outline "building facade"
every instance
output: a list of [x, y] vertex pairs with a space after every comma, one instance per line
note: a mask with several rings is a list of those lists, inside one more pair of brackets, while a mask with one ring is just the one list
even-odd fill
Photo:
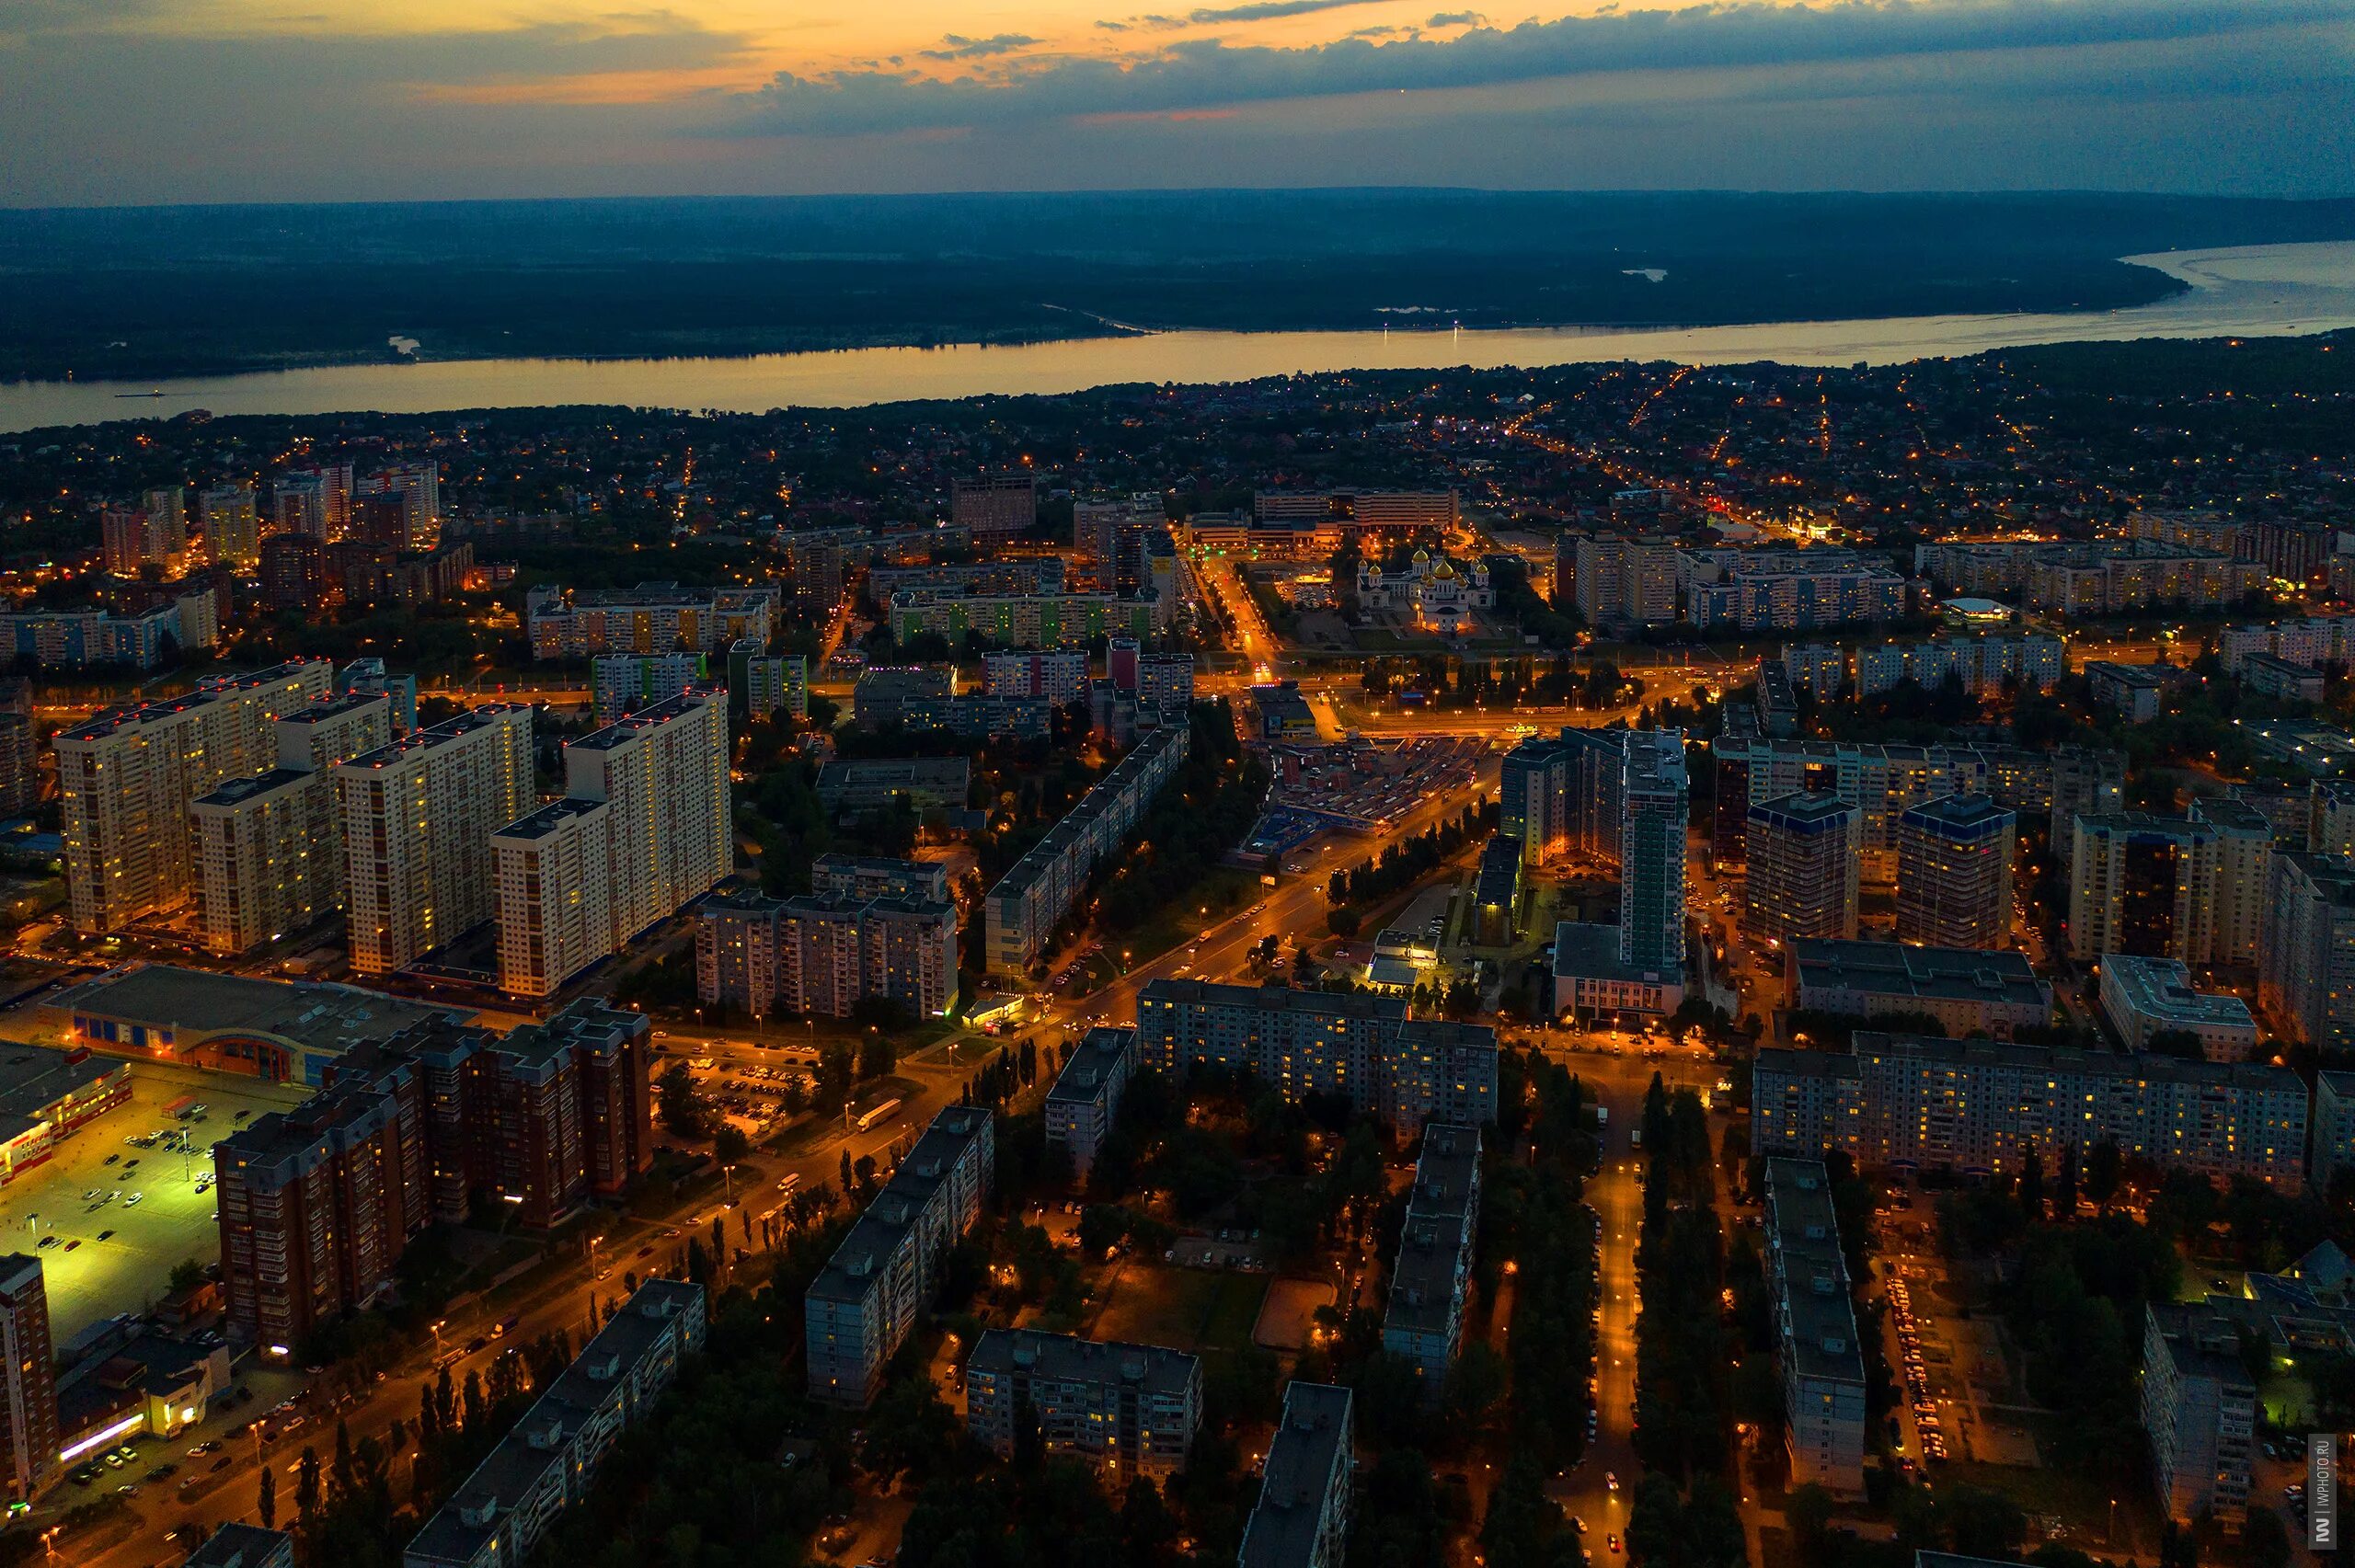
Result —
[[2146, 1304], [2141, 1397], [2142, 1424], [2148, 1436], [2154, 1487], [2167, 1517], [2185, 1528], [2210, 1517], [2230, 1528], [2246, 1518], [2257, 1425], [2257, 1391], [2241, 1360], [2239, 1330], [2232, 1319], [2197, 1304], [2154, 1302]]
[[1106, 1137], [1116, 1124], [1120, 1104], [1138, 1060], [1136, 1028], [1098, 1025], [1090, 1029], [1067, 1055], [1044, 1104], [1045, 1134], [1049, 1146], [1065, 1150], [1075, 1176], [1085, 1183]]
[[1865, 1368], [1828, 1173], [1820, 1159], [1771, 1158], [1765, 1162], [1763, 1229], [1769, 1285], [1775, 1303], [1792, 1482], [1818, 1484], [1836, 1495], [1862, 1495], [1867, 1410]]
[[1832, 796], [1802, 793], [1752, 805], [1749, 812], [1744, 928], [1752, 939], [1776, 947], [1798, 938], [1854, 938], [1857, 932], [1859, 876], [1855, 843], [1858, 810]]
[[1156, 1480], [1183, 1471], [1201, 1419], [1202, 1375], [1199, 1357], [1162, 1346], [1099, 1342], [1028, 1329], [990, 1329], [979, 1339], [964, 1368], [968, 1430], [1004, 1459], [1012, 1459], [1022, 1439], [1021, 1418], [1027, 1409], [1044, 1453], [1077, 1455], [1118, 1482], [1140, 1475]]
[[1348, 1388], [1293, 1380], [1287, 1387], [1280, 1420], [1262, 1467], [1260, 1493], [1247, 1521], [1238, 1557], [1239, 1568], [1343, 1568], [1353, 1516], [1354, 1441], [1353, 1395]]
[[1983, 795], [1956, 795], [1908, 807], [1897, 820], [1896, 934], [1900, 942], [1946, 948], [1994, 949], [2009, 946], [2013, 917], [2013, 864], [2016, 841], [2016, 815]]
[[1390, 1281], [1383, 1329], [1383, 1349], [1414, 1366], [1427, 1401], [1439, 1402], [1461, 1346], [1465, 1306], [1472, 1276], [1481, 1191], [1480, 1164], [1481, 1136], [1478, 1127], [1433, 1123], [1426, 1127]]

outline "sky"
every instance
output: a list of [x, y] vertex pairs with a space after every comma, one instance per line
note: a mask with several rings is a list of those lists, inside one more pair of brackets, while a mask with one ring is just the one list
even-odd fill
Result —
[[628, 195], [1401, 185], [1531, 189], [2077, 189], [2288, 196], [2355, 195], [2355, 0], [1221, 0], [1149, 10], [1150, 0], [694, 0], [638, 10], [560, 0], [0, 0], [0, 206]]

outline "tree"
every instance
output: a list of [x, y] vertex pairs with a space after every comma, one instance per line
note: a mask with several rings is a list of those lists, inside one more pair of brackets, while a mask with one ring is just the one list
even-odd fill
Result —
[[206, 1283], [207, 1276], [202, 1265], [191, 1256], [174, 1265], [168, 1277], [168, 1288], [173, 1295], [185, 1295], [200, 1288]]
[[2280, 1515], [2268, 1505], [2253, 1504], [2248, 1508], [2239, 1542], [2239, 1568], [2287, 1568], [2292, 1558], [2292, 1542]]
[[890, 1076], [896, 1065], [896, 1053], [893, 1042], [888, 1035], [879, 1030], [869, 1034], [860, 1047], [857, 1059], [857, 1073], [860, 1080], [866, 1081]]
[[2082, 1181], [2085, 1196], [2105, 1212], [2119, 1188], [2122, 1174], [2123, 1161], [2121, 1152], [2114, 1141], [2104, 1139], [2094, 1144], [2087, 1152]]
[[264, 1529], [274, 1528], [276, 1520], [276, 1485], [274, 1467], [265, 1462], [261, 1470], [258, 1483], [258, 1516]]
[[741, 1162], [751, 1151], [750, 1137], [732, 1124], [723, 1121], [712, 1134], [715, 1158], [722, 1163], [734, 1163]]
[[687, 1062], [674, 1059], [665, 1067], [657, 1082], [658, 1102], [663, 1124], [673, 1135], [687, 1139], [699, 1139], [707, 1135], [706, 1112]]

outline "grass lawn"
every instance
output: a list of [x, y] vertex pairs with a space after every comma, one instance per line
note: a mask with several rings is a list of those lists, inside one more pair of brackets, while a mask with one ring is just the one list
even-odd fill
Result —
[[1267, 1276], [1132, 1265], [1122, 1267], [1111, 1297], [1098, 1314], [1092, 1333], [1097, 1339], [1159, 1345], [1197, 1351], [1235, 1350], [1247, 1345], [1269, 1282]]

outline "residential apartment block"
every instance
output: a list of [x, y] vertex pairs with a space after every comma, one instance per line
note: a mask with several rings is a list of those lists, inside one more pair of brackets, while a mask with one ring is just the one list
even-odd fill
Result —
[[2258, 964], [2258, 1003], [2271, 1025], [2286, 1038], [2318, 1047], [2344, 1048], [2355, 1045], [2355, 863], [2338, 856], [2292, 851], [2273, 855]]
[[1744, 931], [1754, 940], [1775, 946], [1800, 938], [1854, 938], [1857, 933], [1859, 873], [1855, 843], [1858, 808], [1830, 795], [1801, 793], [1752, 805], [1746, 834], [1749, 859], [1745, 886]]
[[675, 652], [660, 654], [604, 653], [590, 658], [592, 718], [599, 725], [610, 724], [626, 714], [677, 697], [707, 680], [709, 660], [706, 654]]
[[545, 997], [718, 885], [732, 870], [734, 854], [729, 794], [728, 708], [723, 692], [693, 690], [627, 715], [565, 748], [567, 795], [500, 828], [489, 839], [496, 888], [500, 986], [511, 995]]
[[1901, 942], [1947, 948], [1997, 949], [2009, 944], [2013, 916], [2013, 865], [2016, 839], [2016, 815], [1983, 795], [1953, 795], [1910, 806], [1898, 817], [1897, 832], [1896, 935]]
[[1800, 1009], [1866, 1019], [1891, 1014], [1927, 1014], [1955, 1036], [1979, 1031], [2003, 1040], [2023, 1028], [2040, 1027], [2052, 1022], [2053, 992], [2050, 982], [2036, 975], [2025, 956], [2014, 951], [1923, 947], [1902, 943], [1799, 939], [1786, 955], [1786, 1004]]
[[232, 1332], [282, 1356], [316, 1325], [370, 1302], [385, 1288], [408, 1242], [432, 1221], [464, 1222], [480, 1203], [528, 1228], [546, 1230], [598, 1196], [618, 1196], [652, 1164], [651, 1026], [644, 1015], [583, 1001], [506, 1035], [435, 1017], [343, 1054], [323, 1089], [292, 1111], [262, 1115], [215, 1145], [224, 1281]]
[[2305, 1085], [2288, 1069], [1970, 1040], [1938, 1039], [1857, 1032], [1851, 1052], [1763, 1050], [1753, 1069], [1752, 1150], [1813, 1159], [1840, 1149], [1867, 1168], [1948, 1169], [1966, 1174], [2016, 1173], [2032, 1147], [2054, 1169], [2062, 1150], [2111, 1142], [2126, 1157], [2225, 1179], [2246, 1175], [2278, 1185], [2303, 1181], [2308, 1115]]
[[2257, 1425], [2257, 1390], [2240, 1356], [2240, 1329], [2233, 1319], [2197, 1303], [2151, 1302], [2145, 1308], [2141, 1404], [2143, 1427], [2149, 1438], [2154, 1484], [2167, 1517], [2187, 1528], [2210, 1517], [2229, 1528], [2246, 1517]]
[[677, 1376], [682, 1361], [702, 1346], [707, 1333], [706, 1296], [700, 1284], [650, 1278], [607, 1321], [565, 1371], [540, 1391], [531, 1407], [419, 1531], [404, 1552], [403, 1568], [501, 1568], [528, 1562], [559, 1516], [586, 1498], [598, 1471], [628, 1428], [642, 1424]]
[[837, 889], [782, 898], [747, 891], [709, 899], [696, 912], [698, 997], [706, 1004], [740, 1007], [757, 1019], [781, 1013], [848, 1018], [865, 1000], [901, 1001], [916, 1017], [946, 1014], [958, 997], [958, 915], [947, 897], [913, 891], [861, 892]]
[[1157, 1479], [1183, 1471], [1201, 1419], [1202, 1373], [1198, 1356], [1161, 1346], [1098, 1342], [1028, 1329], [989, 1329], [979, 1339], [964, 1368], [968, 1430], [1002, 1459], [1012, 1459], [1021, 1440], [1020, 1419], [1027, 1408], [1045, 1453], [1077, 1455], [1118, 1482], [1138, 1475]]
[[[1898, 825], [1905, 809], [1949, 795], [1983, 795], [2008, 810], [2050, 812], [2056, 826], [2078, 816], [2118, 812], [2121, 804], [2125, 754], [2066, 746], [2049, 752], [1982, 746], [1859, 745], [1766, 737], [1733, 719], [1740, 710], [1729, 708], [1727, 727], [1714, 744], [1716, 803], [1711, 853], [1722, 864], [1742, 864], [1748, 805], [1805, 790], [1832, 795], [1858, 807], [1861, 875], [1868, 882], [1888, 884], [1897, 872]], [[2069, 837], [2056, 828], [2056, 850]]]
[[1279, 1424], [1262, 1468], [1260, 1494], [1246, 1523], [1238, 1558], [1239, 1568], [1343, 1568], [1353, 1514], [1354, 1444], [1353, 1395], [1348, 1388], [1293, 1380], [1287, 1387]]
[[629, 589], [571, 590], [553, 586], [534, 588], [526, 597], [525, 625], [535, 659], [616, 653], [652, 655], [687, 649], [711, 654], [750, 636], [765, 646], [773, 637], [776, 593], [774, 588], [691, 587], [672, 582], [646, 582]]
[[2076, 818], [2069, 869], [2068, 933], [2072, 958], [2090, 962], [2113, 952], [2172, 957], [2200, 966], [2246, 960], [2237, 949], [2247, 937], [2222, 919], [2227, 909], [2245, 912], [2258, 907], [2269, 873], [2270, 836], [2262, 828], [2128, 812]]
[[1813, 1483], [1841, 1496], [1862, 1494], [1867, 1413], [1866, 1373], [1828, 1173], [1821, 1159], [1771, 1158], [1764, 1162], [1764, 1227], [1768, 1279], [1775, 1301], [1788, 1448], [1793, 1484]]
[[1906, 612], [1906, 580], [1883, 560], [1840, 549], [1706, 550], [1683, 552], [1677, 566], [1687, 599], [1686, 616], [1699, 628], [1788, 631], [1897, 620]]
[[55, 1358], [43, 1267], [37, 1255], [12, 1254], [0, 1258], [0, 1421], [6, 1422], [0, 1456], [6, 1496], [12, 1501], [29, 1502], [46, 1484], [62, 1460]]
[[1390, 1281], [1383, 1329], [1383, 1350], [1410, 1363], [1422, 1381], [1425, 1399], [1436, 1402], [1441, 1397], [1461, 1345], [1464, 1316], [1472, 1272], [1481, 1191], [1480, 1168], [1481, 1136], [1477, 1127], [1433, 1123], [1426, 1127]]
[[1395, 998], [1163, 979], [1149, 981], [1139, 994], [1137, 1029], [1142, 1065], [1178, 1077], [1202, 1065], [1254, 1073], [1292, 1101], [1320, 1093], [1346, 1097], [1358, 1111], [1377, 1114], [1405, 1138], [1432, 1122], [1478, 1126], [1496, 1119], [1497, 1045], [1493, 1029], [1434, 1019], [1411, 1019], [1406, 1002]]
[[1106, 1137], [1116, 1124], [1120, 1104], [1138, 1061], [1136, 1028], [1101, 1025], [1090, 1028], [1067, 1055], [1044, 1103], [1045, 1135], [1049, 1146], [1065, 1150], [1076, 1178], [1085, 1182]]
[[392, 738], [389, 701], [380, 695], [345, 694], [275, 720], [279, 765], [266, 773], [229, 782], [190, 803], [197, 901], [207, 950], [224, 956], [243, 953], [281, 935], [304, 929], [343, 908], [345, 852], [330, 771], [336, 763], [389, 744]]
[[346, 910], [350, 963], [362, 975], [391, 974], [492, 917], [498, 904], [490, 835], [528, 810], [534, 795], [531, 705], [520, 703], [485, 704], [336, 765], [334, 778], [346, 852]]
[[805, 1304], [806, 1360], [811, 1398], [864, 1409], [879, 1391], [884, 1367], [902, 1345], [936, 1284], [944, 1257], [977, 1219], [993, 1179], [995, 1133], [990, 1111], [965, 1105], [940, 1111], [879, 1195], [854, 1223], [808, 1292]]
[[1172, 724], [1148, 733], [988, 890], [985, 900], [987, 968], [994, 976], [1021, 976], [1040, 957], [1099, 862], [1118, 852], [1190, 750], [1190, 727]]
[[55, 742], [71, 919], [76, 930], [94, 934], [116, 931], [143, 917], [178, 910], [193, 893], [196, 880], [189, 805], [225, 783], [268, 771], [278, 751], [270, 721], [324, 701], [332, 688], [332, 665], [307, 659], [243, 675], [211, 678], [186, 696], [108, 713], [58, 733]]

